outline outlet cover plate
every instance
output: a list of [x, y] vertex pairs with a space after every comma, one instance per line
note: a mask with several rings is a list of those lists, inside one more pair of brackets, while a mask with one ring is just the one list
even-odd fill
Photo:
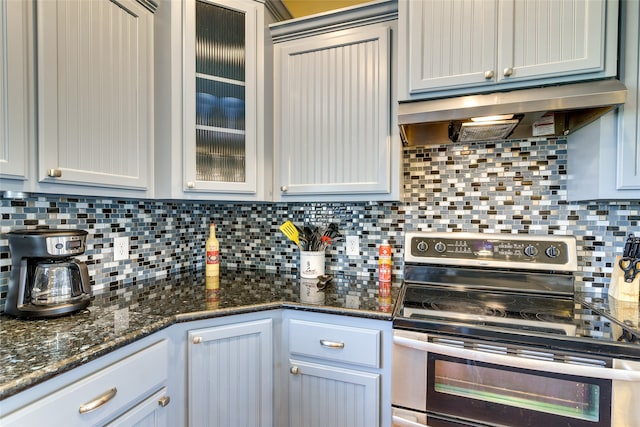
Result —
[[355, 235], [351, 235], [346, 237], [346, 252], [347, 256], [357, 256], [360, 254], [359, 243], [359, 236]]
[[114, 261], [125, 260], [129, 258], [129, 237], [115, 237], [114, 240]]

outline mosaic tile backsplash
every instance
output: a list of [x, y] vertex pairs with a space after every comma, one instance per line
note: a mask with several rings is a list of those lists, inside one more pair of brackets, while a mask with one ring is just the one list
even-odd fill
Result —
[[[404, 148], [404, 188], [402, 202], [314, 203], [231, 203], [143, 200], [35, 195], [25, 200], [0, 200], [0, 310], [4, 307], [10, 271], [10, 256], [5, 233], [11, 230], [41, 226], [84, 229], [89, 232], [86, 253], [78, 258], [88, 264], [94, 294], [109, 293], [114, 296], [124, 292], [125, 288], [143, 279], [168, 276], [177, 272], [203, 268], [205, 242], [210, 221], [217, 223], [223, 263], [226, 267], [290, 272], [298, 269], [298, 250], [278, 229], [288, 218], [300, 225], [307, 223], [322, 225], [337, 221], [343, 233], [360, 235], [360, 257], [347, 257], [343, 242], [327, 250], [326, 272], [348, 271], [355, 275], [375, 276], [377, 266], [377, 245], [386, 238], [393, 247], [393, 274], [396, 279], [402, 276], [403, 238], [405, 231], [417, 230], [521, 233], [574, 235], [578, 239], [579, 271], [576, 276], [577, 286], [603, 290], [607, 287], [615, 255], [620, 255], [627, 233], [637, 232], [640, 219], [640, 201], [584, 203], [566, 202], [566, 139], [531, 139], [441, 146]], [[113, 261], [113, 238], [128, 235], [131, 247], [129, 260]]]

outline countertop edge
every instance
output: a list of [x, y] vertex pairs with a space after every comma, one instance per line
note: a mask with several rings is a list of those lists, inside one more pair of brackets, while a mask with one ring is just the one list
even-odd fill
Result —
[[74, 356], [61, 361], [0, 385], [0, 401], [25, 391], [46, 381], [90, 362], [175, 324], [256, 312], [281, 309], [285, 308], [339, 315], [391, 321], [393, 316], [389, 313], [375, 312], [368, 310], [337, 308], [319, 305], [314, 305], [284, 301], [259, 304], [254, 304], [224, 309], [217, 309], [170, 315], [156, 321], [152, 324], [131, 332], [114, 340], [91, 348]]

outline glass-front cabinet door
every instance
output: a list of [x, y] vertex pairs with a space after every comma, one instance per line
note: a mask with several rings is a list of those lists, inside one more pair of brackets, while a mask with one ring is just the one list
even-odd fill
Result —
[[255, 193], [257, 189], [257, 149], [258, 145], [257, 118], [257, 27], [259, 12], [255, 2], [240, 0], [193, 0], [185, 3], [184, 18], [185, 49], [184, 62], [184, 192], [192, 192]]

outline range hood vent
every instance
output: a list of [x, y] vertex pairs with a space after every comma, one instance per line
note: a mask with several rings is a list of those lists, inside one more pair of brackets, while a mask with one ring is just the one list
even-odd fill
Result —
[[[620, 81], [613, 79], [572, 84], [535, 88], [432, 100], [400, 103], [398, 109], [398, 121], [402, 140], [405, 145], [433, 145], [454, 142], [495, 140], [499, 139], [561, 136], [570, 134], [625, 102], [628, 90]], [[508, 114], [508, 119], [472, 123], [470, 119]]]

